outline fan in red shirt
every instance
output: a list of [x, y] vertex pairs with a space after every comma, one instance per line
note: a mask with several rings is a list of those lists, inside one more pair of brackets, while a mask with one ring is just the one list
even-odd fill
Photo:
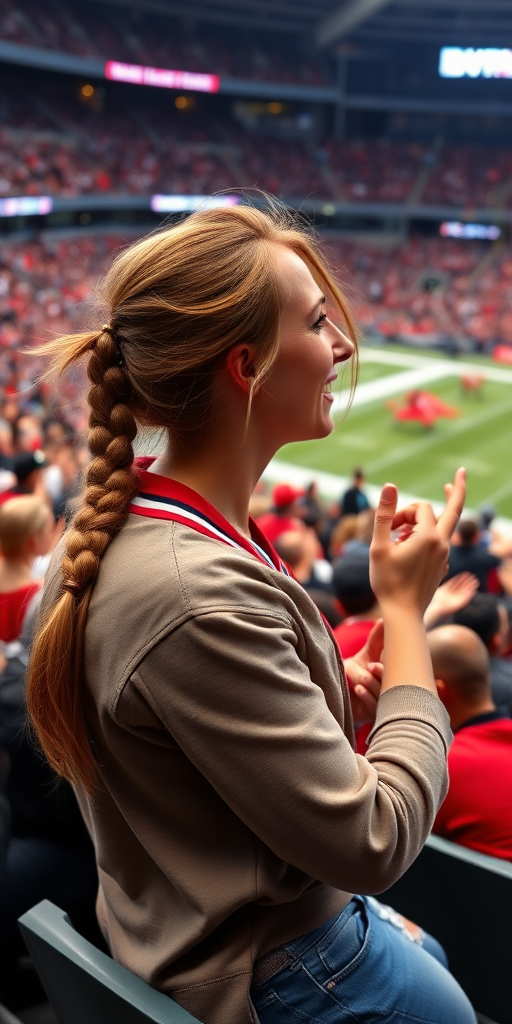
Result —
[[0, 507], [0, 544], [3, 558], [0, 562], [0, 640], [6, 643], [11, 643], [19, 637], [27, 609], [33, 597], [38, 593], [42, 581], [35, 581], [31, 574], [33, 562], [39, 556], [46, 554], [50, 546], [54, 527], [53, 518], [47, 505], [38, 497], [34, 495], [12, 497]]
[[273, 546], [277, 538], [283, 533], [298, 530], [304, 530], [304, 523], [299, 513], [297, 499], [303, 495], [302, 491], [288, 484], [284, 483], [275, 486], [272, 493], [273, 505], [273, 510], [261, 516], [256, 520], [259, 527]]
[[482, 641], [473, 631], [464, 626], [452, 625], [438, 628], [429, 633], [429, 643], [438, 692], [449, 714], [455, 737], [448, 756], [450, 783], [448, 794], [437, 815], [433, 831], [450, 840], [492, 856], [512, 861], [512, 721], [504, 710], [496, 709], [491, 696], [490, 683], [489, 655]]

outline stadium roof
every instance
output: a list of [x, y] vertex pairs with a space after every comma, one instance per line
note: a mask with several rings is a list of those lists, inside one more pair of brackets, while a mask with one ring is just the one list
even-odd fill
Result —
[[335, 48], [347, 40], [354, 42], [373, 41], [389, 42], [396, 41], [473, 46], [502, 46], [504, 39], [512, 37], [512, 0], [291, 0], [189, 0], [185, 3], [181, 0], [96, 0], [98, 2], [138, 9], [142, 12], [181, 17], [198, 21], [307, 34], [320, 48]]

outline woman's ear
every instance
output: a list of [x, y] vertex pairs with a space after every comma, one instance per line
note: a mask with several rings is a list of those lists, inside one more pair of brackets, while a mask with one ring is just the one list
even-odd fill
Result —
[[245, 393], [249, 393], [253, 384], [256, 373], [256, 365], [257, 351], [256, 347], [248, 344], [239, 344], [230, 349], [226, 358], [226, 367], [234, 383], [242, 389]]

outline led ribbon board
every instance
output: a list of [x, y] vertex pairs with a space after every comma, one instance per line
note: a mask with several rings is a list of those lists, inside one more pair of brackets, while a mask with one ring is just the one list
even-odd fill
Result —
[[441, 236], [462, 239], [480, 239], [497, 240], [501, 235], [501, 229], [496, 225], [489, 225], [474, 223], [465, 223], [457, 221], [446, 222], [440, 225], [439, 232]]
[[234, 206], [241, 202], [241, 197], [236, 195], [226, 194], [214, 196], [172, 195], [155, 194], [151, 198], [150, 206], [153, 211], [160, 213], [183, 212], [190, 212], [199, 208], [204, 209], [209, 209]]
[[108, 60], [105, 65], [104, 72], [106, 79], [137, 85], [141, 85], [178, 90], [182, 90], [210, 93], [218, 92], [220, 87], [220, 77], [216, 75], [169, 69], [164, 69], [125, 63], [113, 60]]
[[464, 77], [477, 78], [512, 78], [512, 49], [504, 48], [478, 48], [444, 47], [440, 50], [439, 61], [439, 76], [446, 78], [460, 78]]
[[51, 197], [39, 196], [26, 196], [22, 197], [11, 197], [0, 199], [0, 216], [5, 217], [40, 215], [48, 214], [52, 209], [53, 205], [53, 201]]

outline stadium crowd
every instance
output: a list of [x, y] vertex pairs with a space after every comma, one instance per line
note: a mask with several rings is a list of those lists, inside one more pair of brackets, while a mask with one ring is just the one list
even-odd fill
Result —
[[[490, 250], [487, 243], [416, 236], [387, 249], [338, 239], [328, 239], [327, 250], [351, 296], [358, 321], [364, 333], [384, 338], [410, 340], [425, 339], [441, 343], [459, 339], [475, 348], [490, 350], [496, 342], [512, 342], [512, 253], [508, 246]], [[23, 365], [21, 388], [25, 390], [35, 367], [19, 356], [20, 347], [44, 340], [51, 334], [72, 330], [93, 296], [95, 282], [105, 269], [113, 251], [126, 241], [119, 235], [92, 235], [85, 237], [78, 236], [20, 243], [12, 241], [3, 245], [0, 263], [0, 348], [10, 356], [3, 369], [3, 378]]]
[[[66, 100], [52, 101], [50, 118], [47, 108], [18, 100], [0, 103], [0, 195], [50, 195], [68, 197], [106, 192], [148, 195], [157, 192], [206, 195], [224, 188], [256, 186], [301, 201], [307, 198], [359, 202], [385, 202], [462, 207], [507, 207], [512, 203], [512, 172], [509, 150], [496, 151], [496, 180], [491, 181], [487, 153], [483, 148], [475, 157], [468, 147], [446, 146], [440, 164], [428, 164], [429, 150], [418, 143], [395, 143], [382, 140], [356, 139], [319, 145], [287, 139], [287, 144], [244, 131], [233, 119], [178, 115], [172, 107], [166, 115], [142, 106], [106, 114], [90, 109], [78, 110]], [[461, 172], [461, 167], [471, 167], [471, 174]], [[481, 182], [474, 181], [480, 168]]]
[[197, 26], [193, 33], [185, 31], [179, 19], [172, 20], [139, 10], [128, 17], [115, 9], [62, 5], [52, 1], [42, 6], [33, 0], [26, 0], [13, 6], [5, 0], [0, 1], [0, 38], [26, 46], [43, 48], [90, 58], [116, 59], [125, 62], [215, 74], [244, 79], [267, 80], [294, 84], [319, 85], [328, 84], [332, 74], [329, 61], [290, 44], [286, 48], [271, 40], [268, 33], [248, 32], [225, 26]]
[[[150, 195], [155, 192], [207, 195], [220, 189], [255, 186], [301, 202], [306, 198], [352, 202], [413, 203], [427, 206], [504, 208], [512, 205], [512, 159], [508, 148], [448, 144], [433, 146], [375, 138], [353, 138], [323, 142], [306, 131], [301, 138], [276, 139], [247, 128], [247, 122], [213, 109], [206, 111], [189, 98], [181, 111], [172, 102], [164, 108], [139, 95], [128, 105], [115, 96], [105, 103], [101, 87], [96, 89], [88, 102], [78, 95], [41, 90], [36, 96], [26, 85], [6, 92], [0, 100], [0, 195], [49, 195], [69, 197], [99, 193]], [[280, 119], [276, 115], [273, 122], [278, 135]]]
[[421, 339], [449, 343], [449, 339], [469, 340], [475, 348], [492, 350], [493, 342], [512, 342], [512, 253], [507, 245], [490, 249], [488, 244], [435, 237], [415, 236], [389, 248], [334, 241], [329, 243], [338, 264], [353, 283], [354, 298], [359, 321], [365, 331], [390, 338], [409, 340]]

